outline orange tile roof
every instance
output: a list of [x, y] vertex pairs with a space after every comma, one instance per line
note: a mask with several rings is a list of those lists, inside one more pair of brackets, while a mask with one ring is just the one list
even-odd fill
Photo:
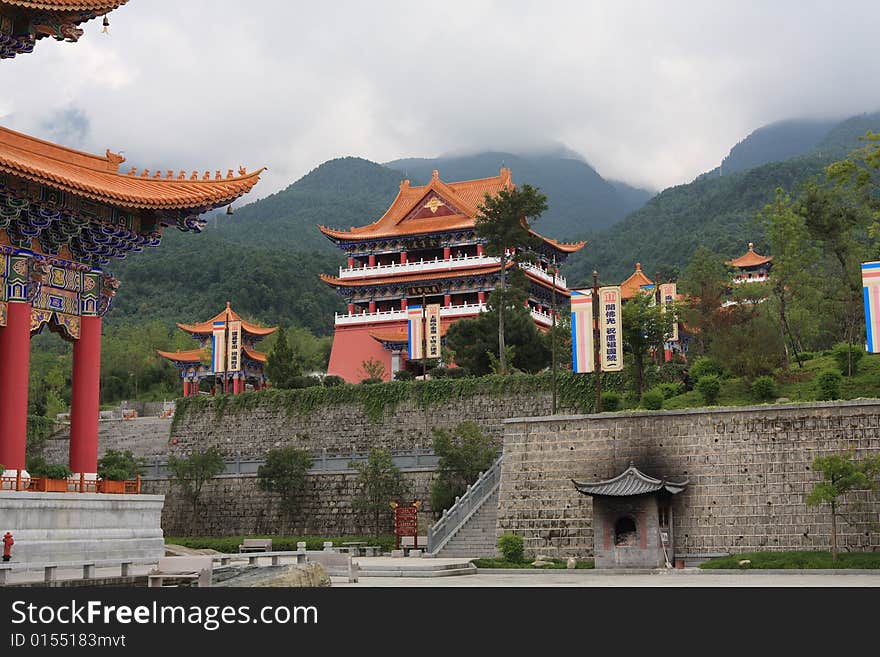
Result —
[[209, 349], [200, 349], [171, 352], [156, 350], [159, 355], [167, 359], [177, 362], [209, 362], [211, 357]]
[[748, 252], [742, 256], [726, 263], [730, 266], [740, 268], [754, 267], [771, 262], [774, 257], [761, 256], [754, 251], [754, 244], [750, 242], [748, 246]]
[[[407, 324], [399, 327], [380, 331], [370, 331], [370, 336], [376, 340], [382, 342], [399, 343], [404, 342], [408, 342], [409, 337]], [[441, 323], [440, 331], [441, 337], [445, 336], [452, 323]]]
[[139, 175], [134, 169], [127, 174], [118, 174], [118, 167], [126, 158], [108, 151], [102, 156], [75, 150], [0, 127], [0, 170], [80, 196], [123, 208], [163, 210], [214, 207], [225, 205], [251, 190], [257, 182], [264, 168], [249, 173], [242, 167], [236, 176], [230, 168], [224, 178], [218, 169], [213, 176], [207, 171], [200, 179], [197, 171], [188, 178], [182, 170], [177, 176], [170, 170], [163, 175], [159, 170], [152, 176], [147, 169]]
[[275, 332], [278, 328], [272, 328], [260, 327], [244, 320], [236, 313], [231, 308], [228, 301], [226, 308], [210, 320], [192, 325], [178, 323], [177, 326], [184, 331], [195, 334], [212, 334], [214, 329], [214, 322], [241, 321], [243, 331], [254, 336], [263, 337], [270, 335]]
[[640, 263], [637, 263], [635, 272], [620, 285], [622, 299], [630, 299], [635, 297], [639, 294], [641, 286], [646, 285], [653, 285], [653, 283], [642, 271]]
[[0, 5], [10, 5], [23, 8], [44, 11], [61, 11], [65, 12], [80, 11], [88, 11], [100, 14], [109, 12], [128, 2], [128, 0], [65, 0], [43, 1], [17, 0], [0, 0]]
[[[425, 233], [473, 228], [478, 209], [487, 195], [492, 196], [504, 189], [514, 188], [510, 168], [501, 168], [499, 176], [487, 178], [447, 183], [440, 179], [438, 171], [434, 171], [430, 182], [423, 186], [411, 186], [408, 179], [401, 183], [399, 193], [383, 216], [371, 224], [360, 227], [351, 227], [349, 231], [332, 229], [325, 226], [318, 226], [319, 230], [328, 237], [343, 240], [375, 239], [384, 237], [416, 235]], [[407, 219], [419, 208], [418, 204], [430, 195], [437, 195], [444, 199], [447, 213], [433, 217], [423, 217], [416, 219]], [[531, 232], [556, 248], [570, 253], [579, 250], [586, 242], [567, 245]]]
[[243, 350], [246, 355], [253, 360], [263, 363], [267, 363], [267, 354], [253, 350], [247, 347], [243, 347]]
[[[490, 274], [500, 271], [500, 263], [484, 265], [460, 269], [437, 272], [419, 273], [404, 275], [351, 280], [334, 277], [324, 274], [319, 275], [321, 280], [331, 285], [341, 287], [357, 287], [367, 284], [371, 285], [376, 284], [400, 283], [431, 280], [472, 275]], [[508, 268], [514, 267], [515, 263], [508, 263]]]

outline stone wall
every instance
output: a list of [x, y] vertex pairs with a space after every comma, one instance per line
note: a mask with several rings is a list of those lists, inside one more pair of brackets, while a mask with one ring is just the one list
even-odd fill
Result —
[[[527, 553], [583, 557], [593, 554], [592, 499], [577, 492], [570, 480], [599, 480], [618, 475], [632, 462], [646, 474], [660, 478], [689, 478], [690, 486], [673, 500], [675, 556], [768, 550], [801, 550], [830, 549], [830, 515], [828, 507], [808, 507], [803, 500], [819, 477], [810, 470], [815, 456], [852, 451], [858, 456], [880, 453], [880, 401], [854, 401], [795, 405], [513, 419], [506, 423], [497, 533], [516, 532], [524, 537]], [[880, 535], [875, 530], [880, 510], [880, 493], [856, 493], [848, 496], [850, 524], [838, 522], [839, 542], [842, 549], [880, 551]]]
[[[168, 455], [171, 420], [157, 417], [142, 417], [129, 420], [103, 420], [99, 422], [99, 434], [98, 438], [99, 458], [111, 449], [116, 450], [128, 449], [138, 456], [146, 458], [149, 463], [157, 459], [164, 460]], [[51, 463], [67, 464], [69, 459], [69, 426], [65, 426], [46, 440], [43, 449], [43, 456]]]
[[393, 408], [388, 407], [380, 422], [372, 422], [359, 403], [331, 404], [317, 408], [307, 415], [289, 414], [286, 409], [277, 405], [262, 404], [245, 410], [227, 408], [220, 418], [212, 406], [187, 409], [181, 419], [176, 422], [169, 451], [173, 454], [188, 454], [195, 448], [219, 447], [226, 458], [234, 458], [238, 451], [243, 458], [262, 458], [268, 450], [282, 446], [293, 446], [312, 451], [326, 450], [330, 453], [346, 454], [352, 451], [368, 451], [374, 447], [398, 450], [431, 447], [433, 440], [430, 429], [434, 427], [452, 428], [465, 420], [473, 420], [487, 433], [501, 442], [506, 418], [545, 415], [551, 412], [551, 392], [537, 391], [526, 394], [490, 395], [479, 394], [447, 402], [424, 410], [412, 401], [403, 401]]
[[[256, 476], [221, 476], [205, 484], [203, 491], [204, 506], [198, 517], [195, 534], [206, 536], [226, 536], [275, 534], [281, 531], [281, 517], [277, 495], [261, 492], [256, 486]], [[352, 502], [360, 493], [355, 471], [309, 475], [301, 510], [288, 526], [287, 535], [319, 535], [324, 536], [373, 535], [373, 517], [353, 509]], [[165, 494], [165, 504], [162, 514], [162, 526], [166, 536], [190, 536], [191, 508], [166, 478], [143, 481], [143, 492]], [[431, 520], [430, 489], [436, 474], [430, 470], [409, 470], [402, 472], [406, 493], [405, 500], [418, 499], [424, 503], [420, 514], [424, 535]], [[391, 534], [391, 513], [389, 508], [382, 534]]]

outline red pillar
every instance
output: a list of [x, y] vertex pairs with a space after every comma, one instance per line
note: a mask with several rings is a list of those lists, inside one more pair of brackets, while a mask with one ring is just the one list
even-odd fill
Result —
[[484, 291], [479, 291], [478, 294], [478, 303], [481, 305], [485, 304], [486, 299]]
[[443, 256], [445, 260], [447, 260], [451, 259], [451, 247], [444, 247], [444, 254]]
[[371, 300], [369, 303], [369, 313], [372, 314], [376, 312], [376, 302]]
[[97, 468], [101, 341], [101, 331], [102, 319], [98, 317], [81, 317], [81, 325], [80, 338], [74, 343], [70, 443], [70, 468], [73, 473], [96, 474]]
[[190, 396], [190, 382], [184, 378], [183, 383], [183, 397], [187, 397]]
[[368, 256], [368, 266], [373, 268], [376, 264], [376, 257], [373, 253]]
[[451, 307], [452, 303], [452, 298], [450, 294], [445, 294], [444, 297], [444, 306], [447, 307]]
[[0, 464], [4, 465], [6, 470], [24, 470], [27, 424], [31, 306], [23, 302], [8, 302], [7, 326], [0, 329], [0, 388], [2, 392], [0, 396]]
[[348, 268], [354, 268], [355, 260], [353, 256], [349, 256], [348, 259]]
[[406, 251], [402, 251], [400, 255], [400, 263], [402, 264], [406, 264], [407, 262], [407, 253]]
[[408, 306], [408, 302], [407, 298], [402, 298], [400, 304], [401, 311], [402, 310], [407, 310]]
[[484, 256], [483, 255], [483, 246], [482, 244], [478, 244], [477, 247], [477, 255], [480, 257]]

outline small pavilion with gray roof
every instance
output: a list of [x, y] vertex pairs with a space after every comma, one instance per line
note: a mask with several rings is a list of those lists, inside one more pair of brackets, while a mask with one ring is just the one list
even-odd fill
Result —
[[595, 568], [644, 568], [671, 567], [674, 562], [672, 496], [682, 492], [689, 483], [687, 479], [677, 482], [651, 477], [638, 470], [631, 461], [629, 467], [615, 478], [594, 482], [581, 482], [572, 480], [578, 491], [593, 498], [593, 518]]

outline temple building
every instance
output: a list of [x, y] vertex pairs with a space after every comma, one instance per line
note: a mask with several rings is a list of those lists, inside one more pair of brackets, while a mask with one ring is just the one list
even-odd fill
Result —
[[125, 4], [129, 0], [0, 0], [0, 59], [9, 59], [18, 55], [32, 52], [38, 40], [50, 37], [58, 41], [75, 42], [84, 34], [79, 25], [104, 15], [104, 31], [109, 26], [108, 13]]
[[256, 391], [268, 386], [265, 370], [267, 355], [256, 350], [255, 346], [259, 341], [275, 332], [278, 328], [264, 328], [244, 320], [232, 310], [228, 301], [225, 310], [208, 321], [191, 325], [177, 323], [178, 327], [199, 342], [200, 348], [186, 351], [166, 352], [157, 350], [158, 354], [170, 361], [179, 369], [183, 383], [183, 397], [198, 395], [203, 381], [207, 384], [208, 390], [212, 395], [216, 392], [237, 394], [245, 391], [248, 384]]
[[643, 272], [641, 268], [641, 263], [636, 263], [636, 268], [633, 274], [620, 284], [621, 290], [621, 297], [624, 302], [634, 298], [641, 293], [649, 293], [653, 291], [654, 287], [654, 282], [649, 279]]
[[[350, 382], [358, 382], [367, 377], [361, 365], [371, 359], [384, 365], [384, 380], [390, 380], [396, 372], [407, 367], [408, 310], [423, 303], [417, 288], [429, 288], [426, 304], [440, 304], [441, 336], [457, 320], [474, 317], [486, 309], [487, 299], [500, 277], [500, 259], [486, 256], [483, 242], [475, 233], [475, 218], [485, 197], [513, 187], [510, 168], [502, 168], [498, 177], [447, 183], [434, 171], [430, 182], [423, 186], [411, 186], [409, 179], [402, 182], [397, 196], [382, 217], [366, 226], [340, 231], [320, 225], [320, 231], [347, 255], [347, 265], [340, 268], [338, 276], [321, 275], [323, 281], [337, 290], [347, 303], [347, 311], [335, 316], [335, 334], [328, 371]], [[540, 246], [532, 262], [519, 264], [529, 281], [528, 306], [537, 325], [548, 329], [552, 322], [550, 313], [555, 264], [559, 265], [571, 254], [581, 249], [585, 243], [566, 244], [532, 233], [540, 238]], [[570, 296], [564, 277], [555, 275], [557, 302], [562, 305]]]
[[73, 344], [72, 400], [70, 442], [70, 469], [92, 478], [97, 471], [97, 452], [102, 318], [109, 310], [120, 283], [105, 268], [115, 260], [160, 245], [163, 228], [171, 226], [183, 231], [200, 232], [205, 222], [199, 215], [228, 204], [254, 188], [262, 171], [214, 172], [135, 171], [118, 171], [125, 158], [108, 150], [104, 155], [87, 154], [0, 127], [0, 364], [0, 461], [7, 472], [24, 471], [28, 400], [30, 337], [47, 328]]
[[754, 245], [751, 241], [748, 245], [748, 251], [743, 255], [726, 263], [733, 273], [732, 281], [733, 285], [740, 285], [750, 283], [764, 283], [768, 281], [772, 264], [773, 256], [763, 256], [755, 252]]

